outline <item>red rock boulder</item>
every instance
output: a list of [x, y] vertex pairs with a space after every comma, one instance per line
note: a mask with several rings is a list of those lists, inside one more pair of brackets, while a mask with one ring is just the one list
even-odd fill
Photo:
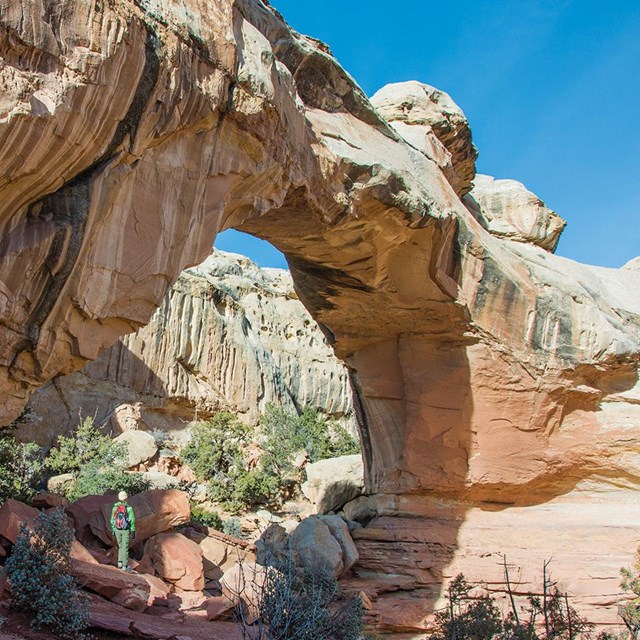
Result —
[[[76, 537], [84, 544], [92, 546], [98, 541], [89, 524], [90, 520], [96, 513], [101, 512], [103, 508], [110, 508], [117, 499], [117, 493], [108, 493], [102, 496], [94, 495], [86, 496], [77, 500], [66, 507], [65, 512], [70, 516], [73, 521], [76, 532]], [[110, 540], [105, 542], [110, 545], [114, 542]]]
[[95, 564], [79, 561], [73, 561], [71, 569], [71, 573], [76, 579], [80, 586], [99, 594], [119, 605], [135, 611], [142, 611], [149, 605], [152, 599], [151, 594], [151, 586], [144, 576], [126, 572], [111, 566]]
[[205, 575], [208, 580], [219, 580], [225, 571], [236, 564], [246, 561], [256, 562], [255, 546], [245, 541], [210, 528], [205, 528], [206, 534], [200, 533], [188, 528], [185, 535], [198, 544], [202, 551]]
[[[136, 517], [136, 539], [131, 542], [133, 546], [159, 533], [164, 532], [189, 521], [190, 513], [189, 497], [186, 493], [176, 490], [151, 490], [130, 497], [129, 502], [133, 509]], [[109, 546], [116, 544], [111, 532], [110, 520], [112, 507], [118, 497], [107, 493], [107, 496], [88, 496], [79, 500], [67, 509], [74, 519], [81, 540], [97, 538]]]
[[206, 607], [207, 617], [209, 620], [230, 619], [236, 606], [233, 600], [224, 595], [207, 598]]
[[150, 557], [159, 576], [166, 581], [185, 591], [201, 591], [205, 585], [202, 551], [199, 545], [181, 534], [176, 532], [169, 532], [156, 535], [149, 539], [145, 547], [145, 554]]
[[[0, 508], [0, 535], [15, 544], [20, 532], [20, 527], [22, 523], [26, 524], [30, 529], [34, 527], [36, 518], [40, 512], [36, 509], [18, 501], [9, 499]], [[97, 564], [97, 562], [85, 547], [76, 540], [74, 540], [71, 549], [71, 559], [78, 560], [90, 564]]]
[[55, 493], [45, 492], [41, 492], [36, 495], [32, 501], [32, 507], [39, 509], [45, 509], [61, 507], [66, 507], [70, 504], [68, 499]]
[[264, 588], [267, 568], [248, 561], [233, 566], [225, 572], [220, 581], [222, 594], [236, 606], [241, 604], [243, 608], [243, 618], [249, 624], [253, 624], [259, 617], [259, 605]]

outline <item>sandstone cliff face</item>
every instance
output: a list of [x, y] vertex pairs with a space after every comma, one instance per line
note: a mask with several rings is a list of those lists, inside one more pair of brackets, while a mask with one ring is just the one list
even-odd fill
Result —
[[[554, 224], [513, 224], [520, 217], [501, 204], [497, 209], [526, 243], [492, 235], [490, 221], [477, 221], [459, 197], [469, 191], [473, 153], [459, 114], [453, 117], [448, 100], [427, 88], [417, 95], [437, 105], [427, 118], [398, 117], [374, 108], [322, 44], [292, 32], [268, 5], [258, 0], [158, 2], [145, 11], [131, 0], [81, 6], [70, 1], [24, 0], [0, 7], [3, 98], [0, 120], [0, 143], [14, 151], [0, 159], [0, 387], [5, 393], [0, 422], [16, 417], [30, 391], [57, 375], [77, 370], [124, 334], [147, 322], [181, 269], [205, 259], [215, 232], [232, 226], [270, 240], [287, 255], [297, 293], [351, 372], [369, 492], [399, 497], [383, 503], [389, 521], [379, 522], [379, 558], [417, 559], [421, 572], [414, 586], [434, 585], [471, 552], [474, 529], [484, 527], [493, 508], [510, 517], [489, 519], [497, 534], [486, 538], [521, 565], [528, 552], [519, 541], [499, 534], [504, 526], [526, 526], [526, 514], [564, 521], [558, 499], [578, 503], [585, 496], [607, 495], [598, 522], [609, 521], [606, 538], [626, 541], [611, 563], [632, 557], [635, 507], [627, 508], [640, 480], [638, 374], [640, 347], [640, 282], [635, 268], [615, 270], [582, 266], [551, 254]], [[590, 541], [576, 532], [571, 551], [583, 605], [589, 600], [583, 584], [598, 585], [601, 594], [617, 589], [618, 572], [609, 565], [589, 581]], [[403, 514], [419, 514], [422, 500], [452, 505], [439, 530], [432, 512], [403, 526]], [[401, 605], [406, 620], [394, 622], [387, 607], [388, 628], [416, 630], [425, 624], [424, 614]], [[539, 528], [526, 545], [556, 552]], [[363, 553], [363, 567], [374, 573], [385, 568]], [[619, 519], [612, 524], [606, 505], [618, 504]], [[482, 577], [471, 562], [470, 579]], [[590, 521], [576, 519], [582, 532]]]
[[205, 418], [218, 411], [229, 410], [254, 424], [268, 403], [275, 403], [292, 411], [312, 407], [342, 421], [355, 431], [350, 386], [346, 369], [336, 358], [317, 325], [296, 297], [289, 272], [278, 269], [261, 269], [244, 256], [215, 251], [203, 264], [184, 272], [168, 293], [148, 325], [122, 339], [79, 372], [58, 377], [34, 393], [30, 400], [28, 416], [22, 426], [23, 437], [50, 445], [57, 434], [75, 427], [79, 414], [94, 416], [98, 423], [109, 422], [115, 431], [136, 425], [142, 429], [184, 430], [185, 423], [197, 418]]

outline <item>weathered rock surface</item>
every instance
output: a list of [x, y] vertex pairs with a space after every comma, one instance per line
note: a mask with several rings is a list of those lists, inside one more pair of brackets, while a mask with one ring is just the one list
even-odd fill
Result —
[[[25, 524], [28, 528], [33, 529], [37, 517], [40, 512], [36, 509], [16, 500], [10, 499], [4, 502], [0, 508], [0, 536], [8, 540], [12, 543], [15, 543], [20, 533], [21, 525]], [[88, 551], [77, 540], [73, 540], [71, 547], [70, 556], [74, 561], [80, 561], [87, 564], [98, 564]]]
[[79, 561], [74, 561], [71, 566], [71, 573], [81, 587], [93, 591], [126, 608], [136, 611], [143, 611], [150, 602], [151, 588], [149, 582], [142, 576], [125, 572], [115, 567]]
[[168, 532], [156, 535], [149, 539], [145, 546], [145, 555], [149, 555], [157, 572], [162, 579], [185, 591], [201, 591], [204, 587], [203, 553], [199, 545], [178, 532]]
[[[70, 504], [65, 510], [66, 514], [71, 518], [75, 530], [77, 539], [84, 544], [95, 542], [96, 536], [93, 532], [91, 526], [91, 522], [95, 515], [101, 514], [103, 509], [108, 511], [108, 518], [110, 518], [111, 512], [110, 510], [117, 499], [117, 493], [113, 492], [101, 496], [93, 495], [86, 496], [79, 499]], [[109, 522], [107, 519], [104, 524], [104, 532], [105, 538], [100, 537], [107, 545], [114, 545], [114, 538], [108, 537], [110, 530]]]
[[[204, 419], [219, 410], [230, 410], [254, 422], [270, 402], [294, 411], [307, 405], [342, 421], [353, 431], [355, 427], [347, 369], [337, 359], [318, 326], [297, 298], [289, 272], [278, 269], [262, 269], [243, 256], [216, 251], [203, 264], [183, 273], [147, 326], [123, 338], [80, 372], [57, 378], [31, 397], [29, 416], [22, 435], [48, 445], [60, 430], [66, 431], [76, 426], [78, 414], [95, 416], [97, 424], [105, 422], [128, 443], [132, 466], [143, 461], [133, 440], [147, 434], [142, 429], [180, 430], [196, 415]], [[143, 455], [153, 456], [151, 439]]]
[[[630, 563], [636, 543], [629, 543], [626, 563], [615, 546], [634, 523], [634, 510], [625, 508], [640, 486], [640, 383], [640, 281], [634, 268], [617, 270], [583, 266], [530, 245], [493, 236], [459, 200], [470, 179], [458, 186], [445, 162], [408, 143], [383, 118], [321, 44], [292, 32], [275, 12], [258, 0], [215, 0], [202, 12], [195, 2], [159, 4], [147, 14], [132, 0], [109, 3], [66, 3], [18, 0], [0, 7], [1, 53], [0, 145], [13, 151], [0, 157], [0, 355], [1, 423], [17, 417], [31, 390], [94, 359], [123, 334], [145, 325], [182, 269], [205, 259], [215, 233], [231, 226], [269, 240], [287, 255], [297, 293], [349, 369], [363, 444], [367, 492], [392, 495], [387, 514], [402, 519], [402, 500], [436, 499], [460, 511], [443, 522], [445, 545], [420, 547], [421, 569], [438, 584], [443, 568], [457, 563], [474, 539], [465, 526], [483, 526], [477, 512], [500, 526], [487, 542], [511, 557], [521, 539], [500, 535], [504, 513], [526, 528], [525, 516], [561, 499], [578, 502], [580, 486], [593, 502], [606, 493], [607, 506], [617, 507], [605, 539], [617, 565]], [[587, 604], [590, 551], [588, 520], [574, 520], [572, 542], [578, 607]], [[596, 586], [602, 595], [618, 588], [618, 567], [600, 565]], [[395, 535], [391, 526], [389, 554], [411, 555], [415, 535]], [[557, 555], [544, 530], [528, 542]], [[462, 165], [443, 134], [453, 170]], [[562, 522], [561, 508], [550, 508], [546, 521]], [[421, 607], [434, 605], [434, 596], [412, 599]], [[401, 601], [402, 616], [422, 615]], [[434, 132], [452, 127], [452, 120], [431, 125]], [[471, 561], [466, 577], [481, 580]], [[420, 535], [427, 523], [410, 522]], [[600, 599], [600, 610], [614, 610]]]
[[343, 510], [344, 516], [350, 521], [354, 521], [364, 525], [368, 524], [377, 514], [375, 497], [367, 496], [361, 496], [343, 505]]
[[154, 437], [150, 434], [146, 432], [137, 430], [129, 430], [117, 436], [114, 440], [118, 443], [126, 445], [127, 449], [128, 463], [129, 468], [135, 467], [151, 459], [157, 454], [158, 450]]
[[245, 561], [226, 570], [220, 581], [223, 595], [237, 606], [241, 604], [244, 606], [243, 618], [250, 625], [259, 618], [259, 605], [266, 578], [266, 568], [251, 561]]
[[302, 490], [305, 495], [315, 506], [318, 513], [322, 513], [339, 510], [348, 502], [363, 494], [364, 488], [364, 478], [362, 456], [358, 454], [333, 458], [322, 460], [306, 466], [307, 481], [302, 485]]
[[477, 150], [473, 144], [470, 126], [463, 112], [448, 94], [431, 86], [414, 81], [386, 85], [371, 97], [371, 103], [392, 127], [408, 142], [427, 157], [437, 163], [458, 195], [463, 196], [471, 190], [475, 173], [475, 161], [477, 157]]
[[31, 506], [39, 510], [61, 507], [66, 507], [70, 504], [68, 499], [55, 493], [45, 492], [41, 492], [36, 494], [31, 502]]
[[328, 528], [332, 535], [339, 544], [342, 552], [343, 569], [342, 573], [346, 573], [352, 569], [359, 559], [359, 555], [346, 522], [340, 516], [334, 515], [320, 515], [319, 518]]
[[226, 596], [222, 595], [220, 596], [214, 596], [209, 598], [206, 603], [207, 617], [210, 620], [217, 620], [223, 618], [232, 618], [236, 604]]
[[149, 472], [143, 472], [142, 475], [143, 479], [148, 482], [151, 489], [163, 489], [178, 488], [180, 484], [180, 479], [165, 473], [151, 471]]
[[253, 545], [210, 528], [208, 535], [191, 537], [200, 547], [203, 558], [205, 577], [214, 580], [220, 579], [226, 570], [239, 563], [248, 562], [255, 562], [256, 558]]
[[51, 492], [59, 494], [63, 494], [68, 485], [70, 485], [74, 482], [75, 478], [74, 474], [70, 473], [64, 473], [66, 474], [61, 474], [50, 477], [47, 481], [47, 490]]
[[316, 516], [311, 516], [302, 521], [293, 532], [289, 539], [290, 549], [295, 555], [297, 565], [310, 571], [324, 571], [338, 578], [345, 570], [342, 547], [338, 541], [333, 535], [328, 525]]
[[[134, 510], [136, 517], [136, 538], [130, 544], [138, 544], [153, 536], [188, 522], [190, 517], [190, 508], [188, 494], [175, 489], [151, 490], [131, 496], [128, 501]], [[76, 529], [81, 540], [90, 533], [106, 544], [111, 546], [115, 544], [110, 525], [111, 512], [116, 496], [109, 495], [105, 496], [88, 496], [77, 501], [68, 508], [75, 522]]]
[[463, 200], [473, 215], [494, 235], [517, 241], [531, 243], [553, 252], [556, 247], [566, 223], [558, 214], [546, 207], [544, 203], [521, 183], [515, 180], [497, 180], [490, 176], [478, 174], [475, 178], [473, 189]]
[[90, 615], [92, 627], [147, 640], [165, 640], [169, 638], [190, 638], [194, 640], [244, 640], [241, 631], [236, 622], [226, 622], [222, 621], [208, 622], [206, 616], [190, 618], [180, 614], [170, 613], [163, 615], [154, 615], [122, 609], [113, 603], [95, 597], [90, 600]]
[[286, 529], [281, 525], [277, 523], [272, 523], [264, 530], [255, 544], [256, 550], [256, 555], [258, 563], [264, 566], [285, 566], [288, 554], [289, 542], [288, 544], [289, 535]]
[[[368, 577], [366, 585], [376, 597], [372, 607], [383, 630], [418, 634], [428, 628], [433, 620], [433, 608], [443, 606], [441, 584], [463, 572], [466, 576], [473, 575], [509, 607], [504, 598], [506, 588], [503, 565], [503, 553], [510, 566], [511, 579], [517, 584], [516, 593], [524, 604], [524, 593], [541, 594], [543, 562], [551, 560], [549, 572], [560, 588], [576, 598], [582, 613], [599, 626], [618, 625], [617, 604], [620, 600], [619, 584], [614, 577], [622, 566], [629, 566], [629, 550], [637, 547], [640, 510], [632, 482], [624, 490], [611, 486], [607, 489], [599, 480], [581, 481], [572, 492], [538, 504], [523, 504], [518, 506], [495, 503], [474, 506], [456, 501], [447, 501], [427, 496], [378, 496], [377, 507], [381, 515], [368, 526], [352, 533], [360, 556], [356, 572]], [[624, 524], [619, 523], [621, 510], [625, 513]], [[407, 592], [401, 596], [395, 591], [400, 587]]]

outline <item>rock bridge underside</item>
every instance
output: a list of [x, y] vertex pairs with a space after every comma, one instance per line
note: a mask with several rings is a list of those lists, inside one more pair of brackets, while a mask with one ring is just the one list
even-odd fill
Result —
[[640, 281], [637, 260], [619, 270], [583, 266], [552, 254], [564, 222], [519, 184], [475, 175], [475, 151], [465, 117], [447, 95], [420, 83], [391, 84], [369, 100], [321, 43], [292, 31], [275, 10], [259, 0], [74, 2], [70, 0], [17, 0], [0, 5], [0, 352], [1, 423], [8, 424], [19, 414], [31, 391], [57, 375], [77, 370], [122, 336], [146, 323], [181, 270], [204, 260], [218, 231], [234, 227], [268, 240], [286, 254], [299, 295], [351, 373], [364, 452], [367, 484], [379, 516], [359, 536], [360, 563], [355, 580], [371, 593], [380, 628], [410, 635], [423, 628], [439, 598], [442, 581], [461, 571], [495, 591], [503, 590], [502, 555], [520, 568], [518, 593], [540, 589], [542, 561], [553, 557], [552, 571], [586, 614], [600, 624], [615, 622], [619, 566], [629, 563], [639, 539], [640, 426]]

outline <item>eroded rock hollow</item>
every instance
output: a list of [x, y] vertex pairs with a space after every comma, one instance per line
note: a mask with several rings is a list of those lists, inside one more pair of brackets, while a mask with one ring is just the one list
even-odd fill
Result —
[[[473, 189], [475, 152], [465, 117], [446, 94], [416, 82], [390, 86], [369, 100], [321, 43], [291, 31], [276, 11], [260, 0], [73, 2], [69, 0], [18, 0], [0, 5], [0, 354], [1, 422], [7, 424], [19, 414], [31, 391], [57, 375], [77, 370], [126, 333], [146, 323], [181, 270], [206, 258], [216, 232], [232, 226], [269, 240], [287, 255], [297, 292], [349, 369], [355, 393], [369, 491], [377, 496], [379, 518], [360, 540], [362, 575], [379, 576], [378, 603], [382, 628], [410, 631], [421, 629], [439, 594], [441, 579], [464, 566], [470, 578], [500, 584], [499, 553], [531, 569], [551, 554], [583, 606], [596, 605], [596, 621], [613, 621], [618, 567], [633, 555], [638, 521], [640, 389], [640, 282], [636, 262], [621, 271], [583, 266], [551, 254], [564, 222], [518, 183], [482, 178]], [[403, 585], [402, 594], [384, 594]]]

